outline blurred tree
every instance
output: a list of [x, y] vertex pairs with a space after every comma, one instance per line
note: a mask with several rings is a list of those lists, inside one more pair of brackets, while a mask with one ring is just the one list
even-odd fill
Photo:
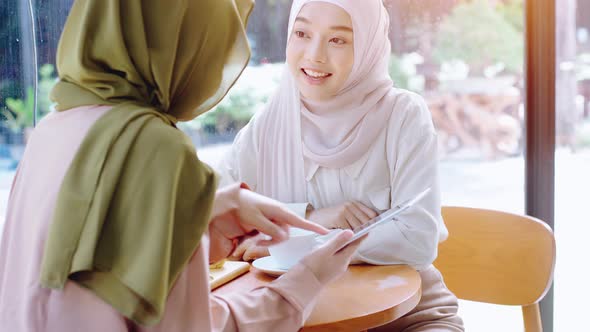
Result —
[[[21, 21], [23, 16], [27, 18], [25, 14], [21, 14], [23, 9], [18, 0], [5, 0], [0, 2], [0, 16], [2, 19], [0, 22], [0, 132], [5, 133], [7, 119], [3, 112], [9, 109], [4, 102], [6, 98], [13, 97], [24, 98], [26, 94], [25, 87], [23, 83], [23, 79], [26, 74], [22, 68], [21, 64], [24, 57], [22, 46], [24, 42], [22, 36], [22, 26]], [[30, 74], [31, 79], [35, 77]]]
[[506, 17], [501, 10], [503, 4], [495, 5], [488, 0], [474, 0], [459, 3], [441, 23], [437, 34], [434, 52], [435, 58], [440, 62], [456, 60], [462, 60], [470, 66], [470, 74], [481, 75], [486, 67], [500, 63], [504, 65], [506, 69], [514, 73], [521, 73], [523, 66], [524, 43], [522, 33]]
[[524, 0], [506, 0], [505, 2], [498, 4], [498, 11], [505, 19], [508, 22], [520, 33], [524, 32]]
[[[46, 97], [53, 84], [54, 78], [53, 73], [57, 46], [61, 32], [71, 6], [74, 0], [2, 0], [0, 4], [0, 15], [3, 19], [0, 24], [0, 136], [5, 135], [7, 127], [15, 128], [14, 124], [17, 118], [16, 110], [27, 110], [27, 116], [24, 111], [18, 113], [18, 119], [28, 124], [31, 106], [35, 109], [36, 104], [37, 119], [47, 112], [49, 101]], [[29, 89], [37, 84], [37, 99], [35, 103], [35, 93], [31, 93]], [[40, 68], [35, 67], [36, 63], [48, 65]]]
[[407, 72], [403, 70], [401, 61], [400, 57], [393, 53], [390, 58], [389, 67], [389, 72], [390, 76], [393, 81], [395, 86], [398, 88], [408, 89], [409, 85], [409, 76]]

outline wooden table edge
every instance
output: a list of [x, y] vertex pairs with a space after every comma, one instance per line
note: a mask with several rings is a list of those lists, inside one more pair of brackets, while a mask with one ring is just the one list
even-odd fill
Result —
[[330, 323], [307, 326], [304, 326], [298, 331], [303, 332], [336, 332], [340, 331], [344, 332], [357, 331], [365, 331], [371, 328], [382, 326], [404, 316], [416, 307], [420, 301], [422, 288], [421, 287], [421, 279], [419, 285], [419, 286], [414, 293], [409, 296], [402, 304], [394, 308], [389, 308], [382, 311], [363, 316], [353, 318], [335, 323]]
[[[419, 272], [410, 267], [417, 278], [417, 286], [414, 292], [406, 297], [402, 303], [392, 308], [388, 308], [378, 312], [374, 312], [366, 315], [335, 322], [320, 323], [304, 326], [298, 331], [303, 332], [338, 332], [365, 331], [368, 329], [381, 326], [391, 322], [403, 316], [416, 307], [420, 300], [422, 290], [421, 286], [422, 281]], [[252, 266], [249, 271], [241, 275], [228, 283], [221, 286], [212, 291], [212, 293], [225, 287], [230, 286], [229, 284], [247, 276], [255, 279], [254, 283], [263, 283], [270, 282], [277, 277], [272, 277]]]

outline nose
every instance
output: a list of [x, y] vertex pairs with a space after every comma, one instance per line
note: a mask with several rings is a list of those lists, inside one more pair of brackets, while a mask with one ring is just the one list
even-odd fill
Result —
[[325, 63], [327, 59], [327, 55], [326, 48], [325, 44], [318, 38], [309, 43], [305, 53], [306, 59], [307, 61], [319, 63]]

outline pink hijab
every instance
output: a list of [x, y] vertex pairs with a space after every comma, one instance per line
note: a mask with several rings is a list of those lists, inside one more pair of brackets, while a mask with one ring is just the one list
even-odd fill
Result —
[[[279, 88], [263, 112], [257, 114], [258, 151], [257, 164], [258, 192], [284, 202], [300, 202], [307, 201], [304, 161], [328, 168], [343, 168], [353, 163], [369, 150], [372, 143], [386, 125], [393, 110], [396, 94], [388, 72], [388, 66], [391, 48], [388, 37], [389, 19], [388, 14], [381, 0], [294, 0], [291, 8], [288, 32], [290, 38], [295, 19], [304, 5], [314, 1], [321, 1], [339, 6], [351, 16], [354, 36], [354, 63], [350, 74], [341, 91], [332, 99], [326, 102], [315, 102], [303, 99], [288, 68], [285, 69]], [[305, 105], [311, 106], [315, 113], [308, 110]]]

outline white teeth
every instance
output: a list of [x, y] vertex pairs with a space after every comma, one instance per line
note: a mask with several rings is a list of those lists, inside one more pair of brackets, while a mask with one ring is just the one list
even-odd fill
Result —
[[308, 75], [312, 77], [317, 78], [327, 77], [329, 75], [328, 73], [324, 73], [313, 71], [308, 69], [304, 69], [304, 72]]

